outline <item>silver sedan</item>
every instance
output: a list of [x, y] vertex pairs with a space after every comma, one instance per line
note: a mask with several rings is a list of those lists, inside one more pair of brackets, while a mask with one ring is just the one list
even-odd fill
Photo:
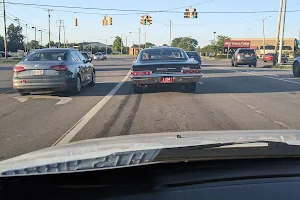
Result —
[[35, 50], [22, 59], [22, 61], [15, 65], [13, 69], [13, 88], [18, 91], [22, 95], [27, 95], [31, 92], [40, 91], [54, 91], [69, 90], [76, 94], [80, 93], [83, 85], [95, 85], [95, 71], [94, 67], [81, 53], [74, 49], [62, 48], [56, 49], [45, 49]]

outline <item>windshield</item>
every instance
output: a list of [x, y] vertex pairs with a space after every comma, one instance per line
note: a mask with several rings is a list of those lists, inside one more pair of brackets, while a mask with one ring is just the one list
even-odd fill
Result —
[[34, 52], [30, 54], [23, 59], [25, 61], [55, 61], [66, 60], [67, 56], [67, 51], [34, 51]]
[[186, 59], [185, 52], [179, 49], [148, 49], [143, 51], [142, 51], [140, 56], [142, 61], [155, 60], [182, 60]]
[[[248, 1], [203, 0], [169, 1], [156, 0], [148, 1], [96, 1], [5, 0], [0, 2], [0, 165], [0, 177], [3, 162], [13, 158], [22, 159], [9, 167], [22, 169], [26, 162], [27, 171], [35, 169], [40, 171], [45, 168], [29, 168], [36, 165], [63, 167], [64, 163], [68, 165], [65, 169], [75, 169], [74, 165], [80, 165], [81, 159], [97, 159], [97, 165], [91, 160], [90, 165], [101, 166], [101, 162], [123, 166], [130, 164], [144, 164], [139, 160], [151, 160], [151, 156], [143, 152], [146, 148], [154, 156], [159, 153], [159, 149], [198, 146], [205, 144], [251, 140], [294, 141], [297, 146], [299, 137], [290, 131], [300, 131], [300, 50], [299, 29], [300, 0], [287, 0], [286, 9], [274, 0]], [[194, 154], [186, 160], [203, 156], [203, 154]], [[123, 156], [124, 151], [130, 151], [133, 155]], [[242, 157], [240, 150], [232, 151]], [[225, 148], [217, 149], [226, 152]], [[222, 155], [215, 158], [222, 159]]]

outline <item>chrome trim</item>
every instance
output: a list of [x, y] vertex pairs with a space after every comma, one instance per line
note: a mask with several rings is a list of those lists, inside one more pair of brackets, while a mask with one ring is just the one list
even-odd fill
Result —
[[137, 78], [140, 79], [142, 78], [147, 79], [151, 78], [168, 77], [175, 77], [188, 78], [201, 77], [199, 78], [203, 77], [203, 73], [193, 74], [178, 74], [174, 73], [170, 74], [166, 73], [168, 74], [159, 74], [153, 73], [150, 75], [134, 76], [130, 75], [130, 78], [133, 79]]

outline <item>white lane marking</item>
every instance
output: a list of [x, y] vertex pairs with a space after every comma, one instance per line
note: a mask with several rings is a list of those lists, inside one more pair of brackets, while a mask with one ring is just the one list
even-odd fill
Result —
[[278, 121], [275, 120], [267, 116], [261, 111], [257, 109], [257, 108], [242, 101], [235, 96], [233, 95], [229, 95], [229, 96], [237, 101], [242, 104], [248, 107], [257, 113], [262, 115], [262, 116], [266, 118], [272, 122], [280, 125], [288, 129], [293, 129], [291, 128], [286, 124], [282, 122]]
[[72, 140], [76, 135], [101, 109], [114, 95], [126, 81], [129, 77], [130, 73], [130, 70], [125, 77], [103, 98], [88, 112], [74, 125], [64, 134], [51, 146], [53, 146], [66, 144]]
[[202, 82], [198, 82], [200, 84], [204, 84]]
[[300, 85], [300, 82], [297, 82], [289, 80], [278, 78], [273, 77], [264, 75], [261, 75], [253, 73], [247, 72], [242, 72], [245, 73], [257, 76], [259, 76], [272, 79], [276, 80], [280, 80], [280, 81], [292, 83]]
[[53, 99], [60, 100], [54, 105], [62, 105], [67, 103], [71, 101], [73, 99], [70, 97], [65, 97], [49, 96], [39, 95], [35, 95], [35, 96], [19, 97], [12, 97], [15, 99], [23, 103], [24, 102], [28, 101], [30, 99]]

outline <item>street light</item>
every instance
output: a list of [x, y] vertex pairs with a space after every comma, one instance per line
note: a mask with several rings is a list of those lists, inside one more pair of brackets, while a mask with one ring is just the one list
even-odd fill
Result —
[[145, 31], [145, 33], [141, 33], [139, 28], [139, 32], [128, 32], [130, 33], [134, 33], [139, 34], [139, 51], [141, 49], [140, 46], [140, 36], [141, 34], [145, 36], [145, 46], [143, 47], [147, 48], [146, 43], [146, 39], [147, 35]]
[[36, 27], [32, 27], [32, 29], [35, 29], [35, 42], [36, 40]]
[[40, 33], [41, 31], [41, 42], [40, 46], [42, 47], [42, 30], [38, 30]]
[[214, 36], [214, 43], [216, 38], [216, 36], [215, 38], [216, 32], [213, 32]]
[[265, 55], [265, 38], [264, 25], [264, 21], [268, 18], [272, 16], [268, 16], [263, 19], [262, 20], [262, 26], [263, 40], [263, 55]]

